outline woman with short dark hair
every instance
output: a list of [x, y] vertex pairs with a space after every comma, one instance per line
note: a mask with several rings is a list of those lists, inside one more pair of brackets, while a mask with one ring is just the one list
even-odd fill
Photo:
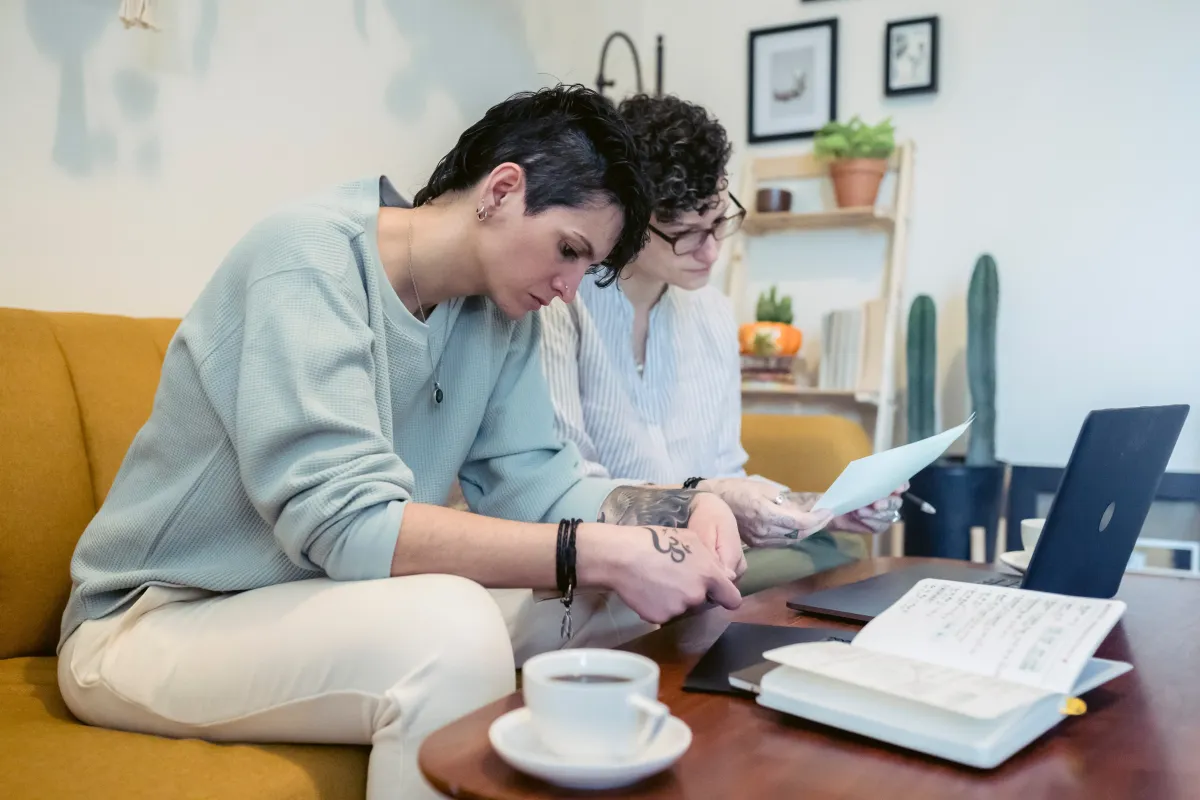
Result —
[[[584, 273], [595, 266], [614, 278], [643, 246], [650, 206], [633, 139], [607, 100], [579, 87], [559, 87], [511, 97], [466, 131], [410, 205], [381, 176], [350, 182], [271, 214], [237, 243], [184, 319], [168, 349], [151, 417], [134, 439], [106, 500], [79, 542], [71, 564], [73, 586], [61, 629], [59, 683], [68, 706], [85, 723], [155, 734], [229, 741], [371, 744], [368, 798], [434, 796], [416, 768], [418, 743], [436, 727], [514, 690], [514, 665], [535, 653], [568, 645], [612, 646], [705, 601], [736, 608], [741, 598], [733, 583], [745, 564], [729, 507], [711, 494], [583, 478], [577, 449], [557, 436], [538, 354], [541, 321], [531, 312], [555, 298], [572, 299]], [[474, 514], [440, 507], [457, 478]]]

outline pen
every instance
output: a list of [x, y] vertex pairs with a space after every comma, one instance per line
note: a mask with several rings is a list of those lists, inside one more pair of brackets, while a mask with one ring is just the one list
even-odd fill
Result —
[[931, 504], [924, 500], [909, 492], [904, 492], [904, 497], [919, 507], [921, 511], [927, 514], [937, 514], [936, 510]]

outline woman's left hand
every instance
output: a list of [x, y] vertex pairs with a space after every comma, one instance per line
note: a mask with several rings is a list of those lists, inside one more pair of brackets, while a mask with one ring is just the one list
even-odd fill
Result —
[[754, 547], [781, 547], [790, 545], [818, 531], [826, 529], [875, 535], [887, 531], [895, 521], [902, 502], [901, 494], [909, 488], [907, 483], [888, 496], [867, 507], [836, 517], [825, 511], [811, 510], [821, 495], [816, 493], [789, 492], [778, 484], [742, 478], [703, 480], [697, 488], [717, 495], [726, 502], [736, 518], [742, 540]]
[[890, 495], [866, 507], [835, 518], [830, 524], [831, 529], [847, 532], [875, 535], [885, 532], [894, 524], [900, 521], [899, 511], [903, 503], [903, 493], [908, 490], [910, 484], [906, 483]]
[[736, 519], [741, 538], [747, 544], [753, 547], [784, 547], [821, 530], [829, 525], [833, 518], [831, 512], [810, 510], [818, 495], [811, 496], [787, 492], [786, 488], [770, 482], [740, 478], [703, 480], [697, 488], [717, 495], [728, 505]]

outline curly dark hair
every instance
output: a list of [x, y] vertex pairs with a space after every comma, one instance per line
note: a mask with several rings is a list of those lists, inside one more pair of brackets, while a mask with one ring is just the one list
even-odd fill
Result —
[[555, 206], [582, 207], [610, 200], [623, 209], [624, 221], [619, 238], [607, 258], [598, 266], [607, 272], [600, 285], [609, 285], [645, 245], [651, 210], [649, 187], [638, 157], [638, 146], [610, 100], [581, 85], [560, 85], [531, 92], [520, 92], [490, 108], [482, 119], [464, 131], [454, 148], [438, 163], [426, 185], [414, 197], [414, 206], [424, 205], [445, 193], [469, 189], [501, 163], [514, 162], [525, 170], [526, 187], [525, 200], [527, 214], [535, 215]]
[[633, 131], [650, 184], [654, 212], [659, 222], [670, 223], [686, 212], [704, 213], [714, 206], [717, 194], [727, 187], [726, 167], [732, 150], [724, 127], [703, 108], [673, 96], [653, 97], [641, 93], [623, 100], [617, 110]]

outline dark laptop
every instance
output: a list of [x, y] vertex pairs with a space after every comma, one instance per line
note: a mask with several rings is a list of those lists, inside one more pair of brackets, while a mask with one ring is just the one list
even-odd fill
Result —
[[966, 563], [922, 565], [880, 575], [865, 580], [792, 598], [787, 607], [808, 614], [867, 622], [894, 603], [923, 578], [936, 578], [976, 583], [1016, 586], [1032, 590], [1085, 597], [1110, 598], [1115, 595], [1190, 408], [1186, 405], [1097, 410], [1087, 414], [1024, 576]]

